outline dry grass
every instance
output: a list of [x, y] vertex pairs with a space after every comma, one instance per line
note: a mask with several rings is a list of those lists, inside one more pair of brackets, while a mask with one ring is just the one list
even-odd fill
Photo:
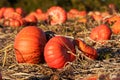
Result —
[[88, 58], [80, 51], [76, 49], [77, 50], [76, 55], [76, 60], [73, 62], [68, 62], [66, 66], [62, 69], [53, 69], [48, 67], [46, 63], [34, 64], [28, 64], [24, 63], [18, 64], [16, 61], [13, 46], [15, 35], [20, 31], [22, 27], [18, 29], [5, 28], [1, 28], [2, 30], [0, 33], [0, 69], [2, 74], [3, 80], [81, 80], [81, 78], [85, 77], [92, 74], [95, 74], [101, 78], [101, 76], [104, 76], [104, 80], [109, 80], [113, 77], [116, 76], [120, 77], [120, 36], [118, 35], [112, 35], [111, 39], [107, 41], [106, 40], [106, 44], [101, 44], [98, 42], [92, 41], [89, 37], [89, 36], [91, 29], [97, 25], [98, 25], [95, 21], [94, 23], [89, 21], [87, 24], [82, 24], [77, 22], [71, 21], [67, 21], [65, 24], [53, 26], [47, 25], [39, 24], [39, 27], [43, 29], [45, 31], [49, 31], [47, 30], [53, 31], [58, 35], [62, 35], [74, 38], [79, 38], [83, 40], [89, 45], [97, 49], [99, 56], [98, 60], [92, 60]]

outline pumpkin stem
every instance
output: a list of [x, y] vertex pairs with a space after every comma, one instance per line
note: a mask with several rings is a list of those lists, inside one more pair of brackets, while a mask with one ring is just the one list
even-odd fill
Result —
[[71, 53], [72, 55], [76, 56], [68, 46], [60, 39], [59, 39], [64, 45], [68, 50], [67, 53]]
[[81, 56], [90, 61], [92, 61], [94, 60], [88, 57], [82, 52], [77, 48], [76, 50], [76, 54], [77, 53]]
[[78, 56], [76, 55], [71, 51], [67, 51], [67, 53], [69, 53], [75, 56]]

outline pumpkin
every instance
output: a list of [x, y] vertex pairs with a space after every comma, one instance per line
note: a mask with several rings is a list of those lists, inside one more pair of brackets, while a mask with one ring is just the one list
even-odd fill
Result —
[[37, 13], [36, 17], [38, 21], [46, 21], [48, 18], [47, 13]]
[[15, 10], [15, 12], [16, 12], [22, 16], [26, 15], [25, 14], [25, 12], [21, 7], [17, 7]]
[[67, 18], [70, 19], [75, 19], [79, 17], [79, 10], [72, 8], [74, 9], [70, 9], [70, 10], [67, 14]]
[[119, 34], [120, 32], [120, 21], [118, 21], [114, 23], [111, 27], [113, 33], [115, 34]]
[[24, 20], [20, 19], [16, 19], [10, 18], [8, 19], [4, 19], [3, 24], [5, 26], [15, 27], [13, 28], [18, 27], [25, 25], [24, 24]]
[[66, 12], [62, 7], [58, 6], [54, 6], [50, 7], [47, 11], [47, 14], [49, 18], [48, 19], [50, 18], [50, 24], [53, 25], [60, 24], [64, 23], [67, 19], [67, 13]]
[[93, 13], [92, 17], [94, 20], [99, 22], [102, 21], [103, 18], [101, 14], [100, 15], [94, 14]]
[[25, 22], [29, 24], [30, 23], [36, 24], [37, 23], [37, 19], [35, 15], [31, 14], [29, 15], [28, 15], [24, 18]]
[[[82, 80], [99, 80], [99, 79], [98, 75], [94, 75], [96, 74], [92, 75], [89, 75]], [[101, 80], [101, 79], [100, 78], [100, 80]]]
[[3, 14], [5, 18], [9, 17], [11, 14], [11, 13], [15, 12], [14, 8], [8, 7], [10, 8], [6, 8]]
[[36, 8], [36, 13], [40, 14], [43, 13], [42, 9], [38, 8], [37, 10]]
[[42, 58], [43, 53], [45, 44], [46, 44], [46, 39], [45, 34], [41, 29], [36, 26], [28, 26], [24, 28], [16, 35], [16, 37], [14, 43], [14, 47], [15, 51], [16, 59], [18, 62], [19, 63], [29, 63], [36, 64], [40, 62]]
[[78, 47], [79, 50], [83, 52], [86, 56], [92, 59], [96, 59], [98, 55], [97, 52], [98, 51], [94, 48], [88, 45], [83, 41], [80, 39], [75, 39], [75, 43]]
[[3, 8], [0, 8], [0, 18], [3, 18], [3, 15], [6, 8], [5, 7], [1, 7]]
[[66, 62], [70, 62], [74, 60], [75, 60], [75, 56], [72, 54], [75, 54], [75, 49], [73, 44], [71, 40], [70, 42], [70, 39], [67, 38], [62, 36], [56, 36], [52, 38], [51, 38], [47, 43], [44, 50], [44, 56], [45, 60], [49, 67], [54, 68], [63, 68], [66, 63]]
[[19, 13], [15, 12], [12, 12], [3, 18], [7, 19], [11, 18], [16, 19], [22, 19], [22, 17]]
[[106, 25], [104, 24], [100, 24], [102, 25], [97, 26], [94, 28], [92, 30], [90, 34], [90, 38], [93, 40], [98, 41], [109, 40], [111, 36], [112, 33], [110, 28]]
[[120, 20], [120, 16], [118, 15], [113, 15], [110, 17], [105, 19], [104, 22], [106, 22], [110, 24], [111, 25], [117, 21], [119, 21]]

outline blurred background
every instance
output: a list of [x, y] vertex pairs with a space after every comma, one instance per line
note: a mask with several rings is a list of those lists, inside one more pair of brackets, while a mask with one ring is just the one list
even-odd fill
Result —
[[12, 7], [16, 8], [17, 7], [22, 7], [26, 12], [30, 12], [36, 10], [34, 9], [40, 8], [44, 11], [46, 11], [49, 7], [54, 6], [56, 5], [61, 6], [67, 11], [71, 9], [71, 8], [75, 8], [79, 10], [94, 11], [96, 10], [103, 11], [107, 10], [107, 8], [109, 4], [113, 4], [116, 5], [117, 8], [120, 9], [120, 0], [0, 0], [0, 7]]

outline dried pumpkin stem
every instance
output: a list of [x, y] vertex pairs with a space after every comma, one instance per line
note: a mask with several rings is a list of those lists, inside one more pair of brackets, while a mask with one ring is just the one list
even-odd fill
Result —
[[84, 59], [86, 59], [90, 61], [94, 61], [92, 59], [88, 57], [80, 51], [81, 50], [76, 49], [76, 52], [82, 56], [86, 58]]
[[67, 52], [75, 56], [76, 56], [68, 46], [60, 39], [59, 39], [64, 45], [68, 50]]
[[71, 51], [67, 51], [67, 53], [69, 53], [75, 56], [78, 56], [76, 55]]

